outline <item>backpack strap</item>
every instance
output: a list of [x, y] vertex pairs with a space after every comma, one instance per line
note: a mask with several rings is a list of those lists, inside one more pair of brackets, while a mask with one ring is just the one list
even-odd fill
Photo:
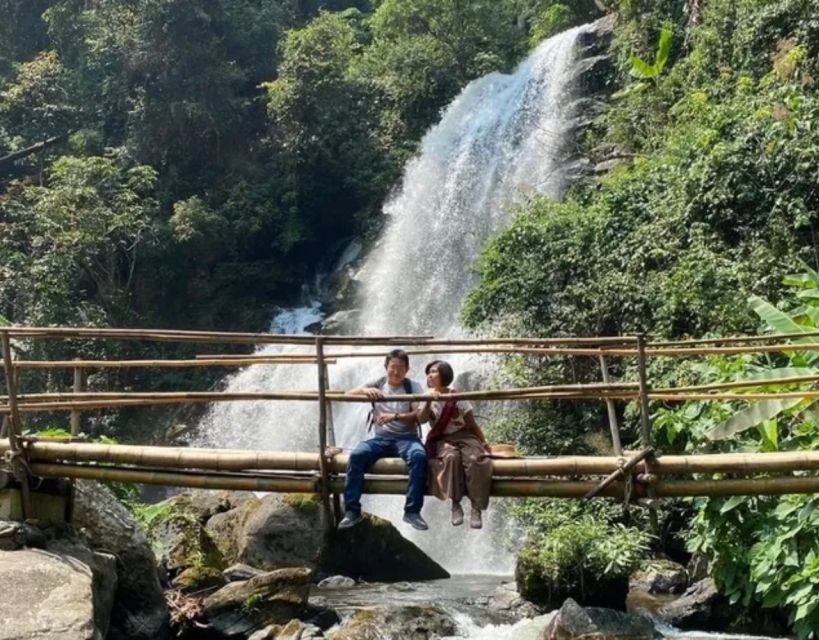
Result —
[[[375, 422], [375, 402], [371, 402], [371, 409], [368, 415], [368, 427], [367, 432], [369, 433], [373, 430]], [[386, 383], [387, 379], [386, 377], [382, 377], [377, 380], [375, 384], [372, 388], [382, 389], [383, 385]]]

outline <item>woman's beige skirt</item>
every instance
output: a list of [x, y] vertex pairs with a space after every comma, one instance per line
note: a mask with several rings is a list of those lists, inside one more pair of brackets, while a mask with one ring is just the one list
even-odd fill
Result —
[[444, 436], [437, 442], [437, 457], [428, 460], [428, 483], [430, 491], [434, 496], [442, 500], [450, 499], [457, 503], [466, 495], [470, 498], [473, 508], [485, 510], [488, 504], [492, 475], [492, 462], [478, 439], [469, 431], [461, 430], [455, 433]]

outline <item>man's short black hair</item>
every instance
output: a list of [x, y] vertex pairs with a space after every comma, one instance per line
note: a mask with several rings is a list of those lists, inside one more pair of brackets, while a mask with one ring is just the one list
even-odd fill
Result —
[[448, 387], [454, 379], [454, 372], [451, 366], [447, 362], [439, 360], [434, 360], [427, 364], [425, 368], [425, 374], [429, 374], [430, 369], [434, 366], [437, 366], [437, 370], [440, 377], [441, 382], [443, 386]]
[[402, 349], [394, 349], [387, 354], [385, 358], [385, 367], [389, 364], [390, 360], [395, 359], [402, 360], [408, 370], [409, 368], [409, 357], [407, 353]]

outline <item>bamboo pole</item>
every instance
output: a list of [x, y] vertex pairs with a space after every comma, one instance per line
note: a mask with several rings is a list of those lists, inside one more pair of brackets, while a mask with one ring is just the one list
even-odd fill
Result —
[[658, 388], [653, 390], [654, 393], [689, 393], [705, 391], [714, 391], [726, 389], [754, 388], [759, 387], [772, 387], [812, 382], [819, 381], [819, 375], [805, 375], [801, 376], [793, 376], [771, 379], [743, 380], [739, 380], [728, 382], [665, 388]]
[[[311, 392], [247, 393], [191, 392], [159, 394], [113, 393], [108, 396], [90, 400], [76, 400], [70, 399], [50, 401], [45, 394], [30, 394], [24, 402], [17, 403], [19, 412], [48, 412], [107, 409], [134, 407], [205, 403], [225, 401], [287, 400], [292, 401], [317, 401], [316, 394]], [[595, 401], [606, 399], [632, 400], [639, 399], [638, 393], [628, 392], [575, 392], [531, 392], [523, 391], [505, 393], [483, 392], [466, 392], [456, 395], [477, 394], [469, 399], [473, 401], [504, 400], [562, 400]], [[776, 393], [685, 394], [649, 392], [648, 399], [656, 401], [679, 402], [702, 401], [755, 401], [781, 399], [819, 399], [819, 390]], [[360, 397], [338, 395], [334, 392], [326, 396], [334, 402], [364, 402]], [[0, 399], [0, 415], [8, 414], [10, 410], [7, 396]], [[394, 397], [413, 401], [426, 400], [425, 396], [402, 396]]]
[[[90, 338], [171, 341], [265, 344], [293, 344], [312, 345], [314, 338], [308, 335], [180, 330], [112, 328], [59, 327], [37, 327], [11, 326], [6, 328], [11, 335], [18, 337], [53, 338]], [[352, 336], [330, 335], [323, 336], [326, 344], [343, 345], [376, 345], [380, 346], [423, 345], [531, 344], [539, 345], [550, 344], [634, 344], [637, 340], [631, 336], [541, 338], [535, 337], [509, 338], [475, 338], [437, 339], [431, 336]]]
[[[619, 429], [614, 402], [612, 399], [606, 399], [607, 412], [614, 454], [618, 456], [622, 455], [622, 447], [620, 437]], [[607, 359], [602, 353], [599, 357], [603, 383], [610, 384], [610, 380]]]
[[733, 336], [717, 338], [707, 338], [691, 339], [671, 341], [661, 341], [651, 342], [646, 345], [650, 348], [655, 347], [663, 347], [680, 346], [694, 344], [719, 344], [753, 342], [757, 341], [761, 342], [781, 340], [796, 339], [819, 336], [819, 331], [811, 331], [809, 332], [798, 332], [771, 334], [754, 336]]
[[[209, 401], [217, 399], [230, 400], [303, 400], [318, 401], [319, 393], [311, 391], [262, 392], [233, 392], [191, 391], [189, 392], [98, 392], [66, 393], [58, 392], [20, 395], [17, 400], [25, 402], [125, 399], [157, 400], [172, 398]], [[478, 391], [462, 391], [451, 394], [452, 398], [474, 400], [503, 399], [528, 394], [569, 393], [584, 393], [618, 391], [626, 389], [637, 389], [638, 383], [626, 383], [604, 384], [594, 383], [527, 387]], [[348, 395], [342, 390], [326, 390], [326, 396], [334, 401], [368, 403], [371, 401], [365, 397]], [[398, 401], [422, 402], [435, 399], [431, 394], [397, 394], [390, 397]], [[7, 396], [0, 396], [0, 401], [7, 401]]]
[[[641, 437], [642, 445], [646, 451], [651, 451], [650, 455], [644, 456], [647, 469], [651, 473], [650, 458], [653, 453], [653, 442], [649, 410], [648, 397], [649, 386], [647, 377], [646, 360], [646, 346], [645, 335], [641, 333], [637, 336], [638, 344], [638, 367], [641, 427]], [[655, 536], [659, 534], [659, 521], [656, 507], [652, 504], [649, 508], [649, 519], [652, 532]], [[655, 499], [654, 487], [649, 484], [647, 492], [649, 498]]]
[[[65, 477], [215, 489], [308, 493], [316, 494], [319, 490], [316, 477], [280, 477], [258, 474], [229, 474], [157, 471], [148, 469], [120, 469], [108, 467], [59, 464], [32, 463], [32, 472], [39, 477]], [[732, 496], [737, 495], [779, 495], [809, 493], [819, 493], [819, 476], [762, 478], [731, 480], [658, 481], [654, 486], [658, 497]], [[592, 481], [513, 479], [494, 479], [491, 488], [491, 495], [499, 497], [550, 497], [581, 498], [596, 485]], [[366, 478], [364, 485], [365, 492], [372, 494], [403, 494], [406, 490], [406, 478]], [[603, 489], [602, 495], [622, 499], [624, 484], [616, 482]], [[343, 489], [343, 479], [335, 479], [332, 484], [335, 490]], [[646, 492], [641, 484], [634, 487], [639, 496]]]
[[31, 518], [33, 514], [30, 496], [30, 490], [25, 455], [21, 440], [22, 426], [17, 406], [16, 375], [12, 362], [10, 334], [6, 331], [0, 331], [0, 341], [2, 345], [4, 367], [8, 396], [7, 400], [9, 408], [9, 436], [8, 440], [12, 456], [11, 463], [13, 475], [20, 485], [22, 514], [24, 519]]
[[[72, 436], [76, 436], [80, 433], [81, 427], [81, 413], [78, 409], [71, 412], [70, 423], [70, 431]], [[73, 370], [74, 375], [73, 382], [73, 391], [76, 395], [82, 392], [83, 382], [83, 369], [79, 366], [75, 366]]]
[[[148, 469], [122, 469], [109, 467], [39, 463], [33, 463], [31, 472], [40, 477], [64, 477], [211, 489], [241, 490], [319, 494], [318, 477], [293, 478], [256, 474], [227, 474], [169, 471], [159, 471]], [[526, 496], [580, 497], [593, 486], [593, 482], [583, 481], [515, 479], [497, 479], [492, 482], [491, 495], [503, 497]], [[364, 492], [371, 494], [406, 494], [407, 477], [391, 478], [368, 478], [364, 482]], [[615, 498], [622, 494], [622, 487], [615, 484], [605, 489], [603, 494]], [[336, 491], [343, 490], [343, 478], [332, 480], [332, 488]]]
[[330, 480], [326, 458], [324, 454], [327, 448], [327, 411], [326, 382], [324, 376], [324, 361], [323, 338], [319, 335], [315, 340], [316, 356], [318, 379], [318, 407], [319, 411], [318, 432], [318, 459], [321, 479], [320, 486], [321, 499], [325, 516], [325, 530], [328, 535], [335, 529], [336, 517], [333, 512], [330, 499]]
[[[78, 367], [103, 369], [110, 368], [159, 368], [218, 367], [240, 367], [264, 364], [315, 364], [315, 358], [300, 358], [268, 356], [258, 358], [242, 357], [203, 359], [169, 360], [124, 360], [120, 361], [92, 360], [46, 361], [15, 361], [15, 367], [19, 369], [49, 369], [74, 368]], [[335, 358], [326, 359], [327, 364], [336, 364]]]
[[[204, 449], [200, 448], [115, 445], [81, 442], [58, 442], [39, 439], [25, 438], [26, 447], [30, 460], [40, 462], [94, 462], [102, 464], [126, 464], [174, 468], [195, 468], [219, 471], [266, 470], [305, 472], [319, 471], [318, 453]], [[700, 455], [666, 455], [656, 459], [655, 473], [663, 475], [723, 473], [746, 474], [819, 470], [819, 451], [704, 454]], [[547, 458], [492, 459], [493, 474], [497, 476], [514, 477], [607, 475], [619, 468], [622, 458], [615, 456], [559, 456]], [[406, 473], [406, 466], [400, 458], [386, 458], [375, 463], [367, 473], [385, 475], [401, 475]], [[331, 457], [328, 469], [331, 473], [345, 473], [348, 456], [342, 453]], [[9, 450], [8, 441], [0, 442], [0, 455]], [[639, 473], [647, 472], [645, 465], [641, 463], [634, 468]]]

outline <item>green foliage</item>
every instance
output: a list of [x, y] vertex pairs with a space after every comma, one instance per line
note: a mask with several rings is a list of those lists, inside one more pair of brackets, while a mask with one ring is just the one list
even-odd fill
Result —
[[670, 23], [666, 22], [662, 27], [659, 38], [654, 62], [650, 64], [635, 55], [628, 57], [632, 67], [631, 73], [636, 77], [642, 79], [651, 79], [658, 83], [661, 74], [668, 60], [671, 48], [672, 38], [672, 27]]
[[593, 589], [596, 582], [626, 578], [647, 556], [650, 537], [643, 528], [626, 526], [619, 522], [619, 508], [602, 501], [587, 503], [554, 499], [525, 500], [514, 508], [512, 513], [526, 528], [526, 541], [521, 552], [522, 563], [530, 568], [526, 573], [536, 573], [539, 579], [546, 583], [550, 592], [559, 594], [583, 593], [584, 589]]
[[[729, 499], [713, 498], [695, 500], [696, 512], [689, 541], [689, 550], [705, 555], [709, 560], [710, 572], [720, 588], [731, 600], [747, 607], [757, 606], [781, 608], [788, 612], [795, 631], [800, 638], [809, 638], [819, 623], [819, 614], [815, 604], [819, 598], [818, 556], [819, 542], [814, 534], [819, 517], [814, 515], [818, 503], [815, 496], [757, 497], [738, 496]], [[654, 423], [659, 435], [665, 435], [670, 445], [696, 452], [710, 449], [716, 439], [723, 449], [747, 451], [781, 451], [814, 450], [819, 443], [819, 423], [810, 399], [756, 402], [744, 407], [739, 403], [687, 403], [681, 407], [660, 409]], [[759, 381], [759, 386], [741, 390], [749, 393], [804, 388], [806, 382], [772, 386], [772, 379], [816, 374], [815, 359], [811, 352], [793, 352], [779, 357], [746, 357], [732, 361], [714, 357], [694, 373], [703, 381], [744, 380]], [[751, 298], [751, 305], [772, 332], [817, 330], [809, 310], [819, 303], [814, 295], [819, 278], [811, 269], [807, 273], [786, 277], [786, 283], [797, 289], [801, 304], [788, 314], [757, 297]], [[806, 337], [797, 340], [813, 342], [814, 338]]]

